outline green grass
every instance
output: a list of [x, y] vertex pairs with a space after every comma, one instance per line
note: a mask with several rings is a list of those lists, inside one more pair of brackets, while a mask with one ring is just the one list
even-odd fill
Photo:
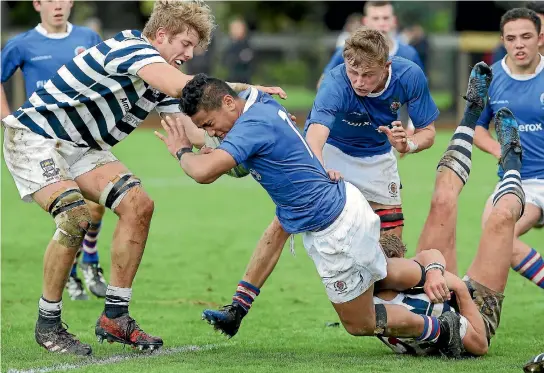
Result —
[[[512, 272], [509, 280], [501, 325], [488, 356], [476, 360], [446, 361], [438, 359], [401, 357], [394, 355], [375, 338], [354, 338], [340, 328], [325, 328], [325, 322], [337, 320], [312, 263], [297, 237], [297, 257], [292, 257], [287, 249], [236, 337], [228, 342], [200, 319], [202, 309], [229, 302], [254, 247], [274, 213], [274, 206], [264, 191], [250, 178], [239, 180], [223, 177], [215, 184], [204, 186], [196, 184], [186, 177], [176, 163], [150, 131], [140, 130], [115, 149], [115, 153], [139, 178], [157, 204], [146, 251], [134, 285], [131, 313], [145, 330], [164, 337], [166, 349], [177, 346], [218, 344], [215, 348], [86, 367], [76, 370], [94, 372], [237, 372], [242, 370], [250, 372], [398, 372], [518, 372], [528, 358], [544, 350], [544, 295], [536, 286]], [[34, 341], [33, 327], [37, 316], [37, 301], [41, 292], [42, 261], [44, 249], [54, 230], [52, 219], [35, 205], [21, 202], [10, 176], [2, 161], [2, 278], [2, 371], [45, 367], [62, 362], [79, 363], [87, 360], [46, 353]], [[436, 164], [450, 137], [450, 133], [439, 133], [434, 147], [426, 152], [410, 156], [400, 162], [406, 223], [404, 236], [412, 253], [429, 207]], [[475, 252], [480, 234], [480, 217], [485, 201], [495, 184], [495, 160], [476, 151], [470, 180], [462, 195], [459, 208], [458, 245], [461, 271], [466, 269]], [[94, 337], [94, 324], [103, 307], [103, 301], [73, 302], [66, 298], [62, 317], [82, 341], [91, 344], [98, 359], [113, 356], [135, 357], [142, 355], [118, 345], [97, 344]], [[100, 238], [99, 250], [107, 276], [110, 266], [108, 251], [116, 219], [112, 213], [107, 213]], [[532, 231], [526, 237], [526, 242], [543, 249], [543, 231]]]
[[[307, 89], [307, 88], [295, 86], [282, 86], [282, 87], [288, 95], [288, 99], [284, 100], [278, 99], [285, 108], [292, 111], [307, 110], [311, 109], [316, 95], [316, 91]], [[433, 91], [431, 94], [439, 110], [445, 110], [451, 107], [453, 103], [453, 98], [451, 93], [446, 91]]]

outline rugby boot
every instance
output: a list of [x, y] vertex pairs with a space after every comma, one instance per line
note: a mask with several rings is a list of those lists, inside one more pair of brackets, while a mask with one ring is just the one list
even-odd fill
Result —
[[92, 350], [90, 346], [81, 342], [72, 334], [67, 331], [68, 327], [65, 323], [59, 323], [53, 326], [47, 326], [37, 323], [35, 329], [35, 339], [38, 344], [51, 352], [72, 354], [76, 355], [87, 356], [91, 354]]
[[134, 319], [127, 314], [116, 318], [108, 318], [105, 313], [102, 313], [96, 324], [95, 332], [98, 342], [102, 343], [105, 339], [110, 343], [114, 342], [129, 345], [140, 350], [150, 350], [152, 351], [160, 348], [163, 344], [163, 340], [159, 337], [152, 336], [144, 332], [138, 325]]
[[229, 338], [232, 338], [238, 332], [242, 319], [248, 312], [241, 306], [235, 302], [232, 304], [224, 306], [218, 310], [211, 310], [207, 309], [202, 312], [202, 319], [207, 321], [209, 325], [214, 325], [214, 329], [219, 331], [224, 334]]

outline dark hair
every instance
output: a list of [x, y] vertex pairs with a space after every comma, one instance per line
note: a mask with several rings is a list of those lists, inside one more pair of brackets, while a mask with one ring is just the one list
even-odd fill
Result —
[[529, 9], [539, 14], [540, 14], [544, 15], [544, 1], [530, 1], [525, 4], [525, 8]]
[[539, 17], [536, 12], [530, 9], [526, 8], [515, 8], [506, 12], [502, 17], [500, 23], [500, 31], [502, 36], [504, 32], [504, 25], [509, 22], [520, 19], [526, 19], [532, 22], [535, 26], [538, 35], [540, 34], [542, 25], [541, 26], [541, 21]]
[[180, 101], [180, 110], [188, 116], [192, 116], [201, 110], [210, 111], [220, 108], [222, 104], [222, 100], [225, 95], [237, 96], [236, 92], [225, 82], [219, 79], [208, 76], [204, 74], [197, 74], [194, 78], [189, 81], [183, 89]]

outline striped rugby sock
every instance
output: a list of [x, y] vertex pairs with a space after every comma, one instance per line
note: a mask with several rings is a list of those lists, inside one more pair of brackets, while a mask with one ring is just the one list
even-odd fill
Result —
[[519, 171], [515, 170], [507, 170], [504, 175], [493, 198], [492, 204], [493, 203], [494, 207], [498, 202], [504, 195], [511, 194], [515, 195], [519, 200], [519, 201], [522, 206], [520, 216], [523, 215], [525, 204], [525, 196], [524, 192], [522, 188], [521, 179]]
[[513, 269], [520, 274], [534, 283], [541, 288], [544, 289], [544, 261], [542, 257], [535, 249], [531, 249], [531, 252], [516, 266]]
[[433, 343], [437, 341], [440, 335], [440, 325], [438, 320], [436, 317], [430, 316], [420, 315], [424, 320], [424, 329], [421, 335], [415, 339], [421, 341], [428, 341]]
[[473, 144], [474, 130], [474, 125], [467, 125], [465, 120], [463, 120], [456, 130], [452, 138], [446, 151], [440, 160], [437, 168], [446, 167], [452, 170], [457, 174], [465, 185], [467, 181], [471, 170], [471, 160]]
[[99, 258], [96, 245], [98, 236], [100, 232], [101, 226], [101, 222], [96, 223], [91, 223], [91, 224], [86, 234], [82, 245], [83, 251], [83, 263], [99, 263]]
[[260, 293], [260, 289], [254, 286], [249, 283], [244, 281], [240, 281], [237, 287], [236, 293], [233, 297], [233, 303], [239, 304], [247, 313], [251, 307], [254, 300]]
[[132, 293], [132, 288], [121, 288], [109, 285], [108, 286], [106, 291], [105, 308], [105, 313], [108, 318], [116, 318], [128, 314], [128, 308]]

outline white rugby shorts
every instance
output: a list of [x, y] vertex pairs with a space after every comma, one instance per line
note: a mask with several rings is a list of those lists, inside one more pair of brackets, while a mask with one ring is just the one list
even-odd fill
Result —
[[23, 202], [32, 202], [32, 194], [46, 186], [64, 180], [72, 180], [83, 174], [109, 162], [118, 160], [110, 151], [97, 150], [84, 147], [78, 147], [72, 143], [64, 140], [46, 138], [27, 129], [5, 127], [3, 148], [6, 165], [14, 180]]
[[[537, 224], [539, 226], [544, 226], [544, 179], [526, 179], [522, 181], [522, 187], [524, 191], [525, 195], [525, 200], [526, 204], [530, 203], [538, 207], [541, 211], [541, 216]], [[496, 187], [493, 193], [490, 197], [491, 202], [494, 197], [500, 184], [500, 181]]]
[[329, 298], [334, 303], [343, 303], [354, 299], [368, 290], [372, 284], [386, 277], [387, 273], [387, 264], [385, 255], [379, 243], [380, 233], [380, 220], [359, 190], [350, 183], [346, 181], [346, 203], [343, 210], [337, 219], [327, 228], [318, 232], [303, 232], [303, 242], [308, 254], [314, 262], [318, 273], [322, 280]]
[[397, 161], [393, 148], [389, 153], [367, 157], [355, 157], [348, 155], [340, 150], [336, 147], [326, 143], [323, 149], [323, 158], [326, 168], [339, 171], [345, 180], [356, 186], [361, 192], [367, 201], [374, 202], [379, 204], [392, 206], [401, 205], [400, 184], [400, 178], [397, 166]]

